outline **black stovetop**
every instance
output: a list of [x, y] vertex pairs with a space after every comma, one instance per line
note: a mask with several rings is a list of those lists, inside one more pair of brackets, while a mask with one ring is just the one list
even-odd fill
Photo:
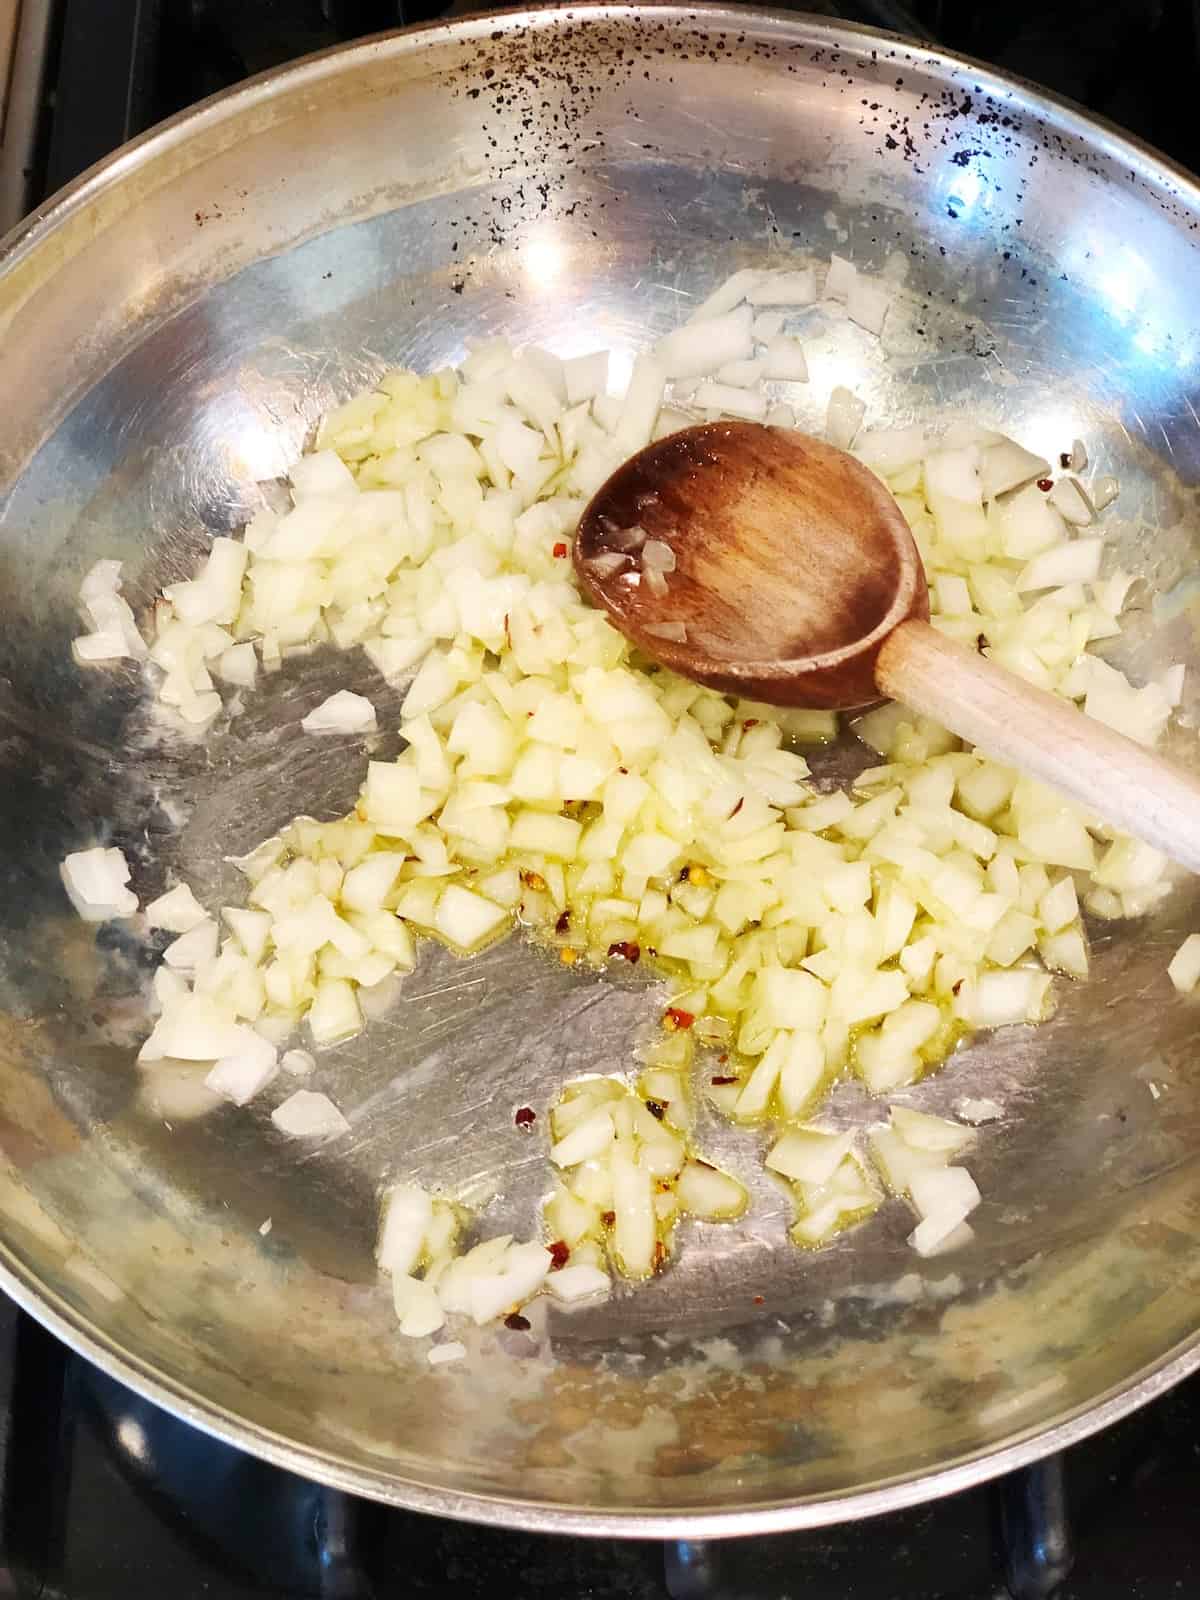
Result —
[[[392, 1511], [325, 1490], [259, 1462], [178, 1422], [75, 1357], [30, 1319], [0, 1299], [0, 1594], [81, 1600], [385, 1599], [403, 1596], [583, 1600], [1007, 1600], [1172, 1600], [1200, 1595], [1200, 1375], [1112, 1429], [1035, 1470], [916, 1509], [833, 1529], [706, 1546], [552, 1538], [509, 1533]], [[350, 37], [443, 12], [436, 0], [56, 0], [29, 199], [38, 200], [143, 127], [251, 73]], [[1018, 0], [975, 6], [964, 0], [811, 0], [803, 8], [925, 35], [1057, 89], [1117, 121], [1193, 168], [1200, 166], [1200, 137], [1190, 110], [1200, 69], [1200, 0]]]

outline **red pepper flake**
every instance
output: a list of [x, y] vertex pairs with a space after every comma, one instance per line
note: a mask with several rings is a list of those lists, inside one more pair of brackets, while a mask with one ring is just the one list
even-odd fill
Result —
[[1069, 469], [1071, 464], [1071, 455], [1066, 452], [1061, 452], [1059, 457], [1061, 468], [1065, 470]]
[[764, 1297], [760, 1295], [755, 1295], [753, 1298], [753, 1303], [757, 1306], [762, 1306], [765, 1302]]
[[727, 1052], [722, 1052], [717, 1058], [719, 1064], [725, 1064], [729, 1058]]
[[627, 941], [618, 941], [609, 946], [607, 952], [608, 957], [619, 956], [633, 964], [637, 964], [640, 959], [641, 950], [638, 944]]
[[743, 729], [747, 731], [757, 726], [760, 719], [750, 718], [743, 721]]
[[648, 1110], [657, 1120], [663, 1120], [665, 1115], [666, 1107], [663, 1103], [648, 1098], [645, 1103]]
[[568, 553], [568, 548], [565, 542], [559, 541], [553, 546], [553, 556], [558, 559], [562, 559], [566, 557]]
[[964, 979], [958, 979], [952, 986], [952, 994], [957, 997], [963, 986]]
[[565, 1241], [557, 1240], [550, 1244], [547, 1248], [551, 1258], [551, 1271], [560, 1270], [568, 1262], [570, 1255], [570, 1250]]
[[559, 916], [555, 925], [555, 930], [557, 934], [562, 934], [568, 931], [570, 923], [570, 914], [569, 910], [564, 910]]
[[981, 654], [988, 648], [989, 644], [987, 636], [982, 632], [977, 635], [976, 644], [977, 652]]
[[653, 1270], [657, 1272], [662, 1266], [666, 1258], [666, 1248], [664, 1242], [659, 1238], [655, 1243], [653, 1258]]
[[621, 775], [628, 775], [629, 769], [623, 766], [619, 766], [618, 770]]
[[515, 1126], [523, 1131], [529, 1131], [536, 1119], [536, 1113], [528, 1105], [518, 1109], [514, 1116]]
[[1037, 479], [1037, 488], [1043, 492], [1049, 492], [1053, 487], [1053, 480], [1048, 478]]
[[615, 1211], [609, 1210], [601, 1213], [601, 1222], [606, 1227], [612, 1227], [615, 1223]]
[[675, 1007], [669, 1007], [664, 1015], [663, 1024], [667, 1031], [685, 1031], [691, 1028], [695, 1021], [695, 1015], [685, 1010]]
[[739, 1080], [735, 1075], [720, 1075], [718, 1076], [713, 1076], [710, 1081], [713, 1086], [723, 1086], [735, 1083]]
[[738, 800], [730, 815], [729, 821], [740, 812], [744, 804], [744, 796]]
[[518, 1312], [513, 1312], [504, 1318], [504, 1326], [513, 1331], [525, 1332], [532, 1328], [529, 1320]]

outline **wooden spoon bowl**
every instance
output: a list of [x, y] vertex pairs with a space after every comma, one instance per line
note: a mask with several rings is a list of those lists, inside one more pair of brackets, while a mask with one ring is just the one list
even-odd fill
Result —
[[[832, 709], [866, 705], [880, 698], [874, 671], [879, 648], [901, 622], [930, 615], [923, 567], [902, 513], [885, 486], [854, 458], [814, 438], [733, 420], [686, 429], [649, 446], [618, 469], [583, 513], [575, 545], [575, 567], [584, 588], [652, 658], [714, 688], [773, 703]], [[662, 595], [648, 587], [637, 553], [628, 553], [630, 527], [671, 547], [676, 563]], [[660, 630], [675, 623], [683, 627], [685, 639], [670, 639]], [[625, 550], [622, 567], [609, 560]]]

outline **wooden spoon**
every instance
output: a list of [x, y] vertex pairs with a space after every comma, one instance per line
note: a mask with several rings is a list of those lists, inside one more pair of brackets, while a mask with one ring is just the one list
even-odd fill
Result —
[[[643, 449], [608, 479], [583, 514], [574, 548], [575, 567], [585, 591], [608, 611], [616, 626], [649, 656], [680, 674], [723, 691], [780, 705], [849, 710], [891, 697], [928, 716], [991, 756], [1049, 784], [1104, 821], [1153, 845], [1200, 873], [1200, 780], [931, 627], [923, 566], [904, 516], [881, 481], [848, 454], [800, 433], [744, 422], [720, 422], [683, 430]], [[662, 551], [640, 541], [640, 529], [654, 543], [669, 546], [675, 568], [654, 578], [647, 571]]]

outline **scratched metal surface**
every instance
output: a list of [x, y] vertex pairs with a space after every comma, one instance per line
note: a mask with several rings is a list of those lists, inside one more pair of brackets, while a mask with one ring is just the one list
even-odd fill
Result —
[[[531, 1335], [471, 1332], [467, 1362], [436, 1373], [397, 1335], [369, 1259], [378, 1185], [402, 1174], [454, 1187], [479, 1206], [483, 1229], [531, 1230], [546, 1180], [543, 1143], [512, 1128], [515, 1105], [544, 1107], [566, 1075], [625, 1066], [633, 1033], [658, 1005], [652, 985], [564, 972], [514, 940], [465, 965], [431, 949], [360, 1040], [322, 1055], [316, 1079], [350, 1115], [349, 1135], [303, 1152], [271, 1132], [272, 1093], [248, 1112], [205, 1106], [191, 1069], [143, 1077], [133, 1064], [152, 953], [136, 927], [94, 930], [72, 917], [55, 874], [64, 852], [99, 839], [122, 845], [144, 901], [177, 869], [213, 904], [234, 892], [225, 858], [299, 811], [332, 817], [354, 797], [366, 758], [361, 745], [301, 738], [298, 716], [337, 683], [365, 689], [393, 728], [398, 703], [357, 655], [294, 661], [203, 747], [164, 737], [131, 674], [76, 671], [68, 652], [78, 577], [97, 556], [119, 556], [142, 603], [258, 503], [257, 482], [285, 471], [321, 411], [390, 364], [454, 361], [468, 338], [496, 329], [568, 354], [607, 344], [629, 356], [734, 266], [838, 248], [901, 283], [883, 357], [857, 328], [813, 313], [800, 418], [817, 423], [832, 383], [851, 382], [878, 421], [970, 412], [1051, 451], [1078, 437], [1125, 485], [1113, 542], [1163, 594], [1194, 566], [1199, 445], [1196, 190], [1117, 138], [989, 73], [888, 39], [744, 11], [582, 7], [457, 24], [357, 48], [255, 83], [122, 154], [8, 244], [0, 264], [1, 538], [0, 1239], [5, 1284], [67, 1338], [179, 1412], [295, 1469], [392, 1501], [484, 1520], [600, 1532], [733, 1532], [853, 1516], [953, 1488], [1098, 1426], [1195, 1364], [1199, 1206], [1195, 1008], [1173, 997], [1162, 969], [1197, 906], [1184, 885], [1152, 922], [1095, 933], [1096, 978], [1066, 991], [1053, 1024], [980, 1041], [905, 1099], [934, 1111], [984, 1092], [1006, 1108], [971, 1160], [985, 1197], [971, 1247], [924, 1264], [907, 1251], [899, 1206], [818, 1256], [789, 1248], [783, 1201], [760, 1174], [757, 1138], [706, 1124], [701, 1144], [751, 1182], [755, 1208], [737, 1229], [686, 1227], [672, 1268], [639, 1293], [573, 1316], [539, 1307]], [[1196, 657], [1192, 615], [1142, 609], [1123, 648], [1135, 666]], [[869, 1121], [873, 1107], [844, 1086], [834, 1115]], [[821, 769], [831, 782], [855, 760], [845, 745]]]

